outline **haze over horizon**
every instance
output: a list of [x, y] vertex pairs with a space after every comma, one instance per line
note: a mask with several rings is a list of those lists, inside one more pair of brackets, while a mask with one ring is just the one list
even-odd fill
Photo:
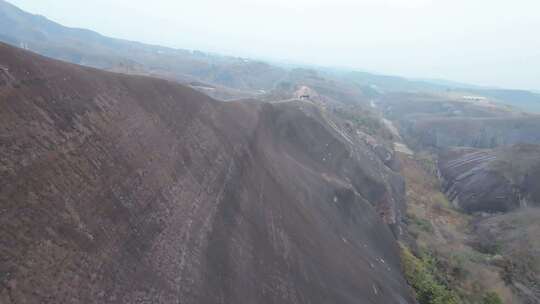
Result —
[[225, 2], [201, 0], [196, 3], [181, 3], [171, 0], [156, 0], [150, 3], [143, 0], [99, 0], [88, 2], [61, 0], [9, 0], [13, 4], [32, 13], [39, 14], [67, 26], [91, 29], [108, 36], [179, 48], [196, 49], [230, 55], [329, 66], [336, 66], [415, 78], [429, 78], [446, 79], [474, 84], [540, 91], [540, 37], [534, 35], [534, 29], [540, 28], [540, 20], [537, 16], [540, 4], [532, 0], [521, 0], [518, 4], [497, 0], [493, 1], [481, 0], [476, 1], [392, 0], [381, 1], [373, 0], [331, 0], [263, 1], [233, 0]]
[[0, 267], [0, 304], [37, 303], [283, 304], [540, 304], [540, 37], [535, 33], [540, 25], [540, 1], [462, 0], [207, 0], [0, 0]]

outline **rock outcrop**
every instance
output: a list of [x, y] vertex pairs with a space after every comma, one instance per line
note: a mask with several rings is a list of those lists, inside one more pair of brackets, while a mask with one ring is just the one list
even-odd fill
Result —
[[357, 138], [341, 129], [339, 122], [308, 102], [299, 101], [279, 103], [218, 102], [187, 87], [153, 78], [114, 74], [51, 60], [0, 44], [0, 65], [10, 72], [0, 78], [0, 303], [401, 303], [414, 303], [413, 298], [401, 273], [396, 236], [399, 232], [400, 214], [403, 202], [403, 181]]
[[494, 149], [455, 148], [444, 150], [439, 156], [439, 168], [445, 183], [445, 191], [450, 200], [468, 212], [504, 212], [532, 205], [540, 205], [540, 191], [537, 186], [537, 182], [540, 178], [540, 146], [531, 144], [522, 144]]

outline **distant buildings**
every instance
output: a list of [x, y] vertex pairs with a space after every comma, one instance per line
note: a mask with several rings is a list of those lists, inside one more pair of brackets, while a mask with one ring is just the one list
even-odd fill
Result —
[[478, 96], [464, 96], [462, 97], [464, 100], [475, 101], [486, 101], [487, 99], [486, 97]]

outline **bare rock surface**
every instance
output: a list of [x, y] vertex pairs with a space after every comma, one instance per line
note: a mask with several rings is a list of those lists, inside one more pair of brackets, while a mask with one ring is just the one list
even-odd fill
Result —
[[522, 207], [540, 205], [540, 193], [537, 182], [540, 177], [540, 146], [532, 144], [521, 144], [493, 149], [457, 148], [447, 149], [440, 153], [439, 168], [445, 181], [445, 190], [450, 200], [468, 212], [507, 212]]
[[313, 104], [297, 101], [272, 104], [240, 102], [220, 103], [187, 87], [153, 78], [115, 74], [55, 61], [0, 44], [0, 151], [0, 303], [407, 303], [415, 303], [400, 270], [399, 251], [396, 243], [403, 200], [403, 181], [358, 139], [342, 130], [338, 122]]

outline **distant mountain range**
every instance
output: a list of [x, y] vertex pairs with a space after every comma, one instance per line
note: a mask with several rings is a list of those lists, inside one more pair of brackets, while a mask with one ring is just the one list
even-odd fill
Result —
[[383, 75], [378, 75], [362, 72], [348, 72], [341, 75], [349, 80], [358, 84], [391, 92], [418, 92], [435, 93], [442, 92], [468, 94], [481, 96], [493, 99], [497, 102], [515, 107], [525, 111], [540, 112], [540, 94], [530, 91], [484, 87], [443, 80], [413, 80], [400, 77]]
[[[30, 14], [3, 0], [0, 0], [0, 41], [50, 57], [78, 64], [124, 73], [151, 75], [186, 83], [201, 83], [252, 93], [264, 92], [276, 88], [281, 82], [291, 78], [289, 73], [296, 69], [270, 64], [256, 60], [205, 53], [206, 52], [170, 48], [119, 39], [110, 38], [89, 30], [65, 27], [42, 16]], [[365, 95], [389, 92], [452, 92], [460, 94], [485, 96], [501, 103], [510, 105], [526, 111], [540, 112], [540, 93], [521, 90], [512, 90], [481, 87], [443, 80], [415, 80], [399, 77], [352, 71], [324, 69], [317, 67], [309, 67], [329, 79], [348, 83], [364, 91]], [[242, 96], [242, 94], [229, 94], [235, 96]]]
[[132, 73], [154, 74], [164, 77], [186, 82], [198, 80], [209, 83], [228, 86], [237, 89], [262, 89], [269, 88], [285, 74], [286, 70], [258, 61], [248, 60], [240, 58], [212, 55], [203, 52], [169, 48], [118, 39], [110, 38], [89, 30], [65, 27], [49, 20], [42, 16], [29, 14], [3, 0], [0, 0], [0, 41], [8, 43], [50, 57], [78, 64]]

